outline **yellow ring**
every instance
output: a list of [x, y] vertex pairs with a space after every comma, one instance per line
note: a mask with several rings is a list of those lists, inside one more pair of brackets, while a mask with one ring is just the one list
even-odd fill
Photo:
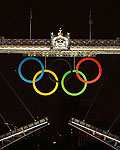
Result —
[[[58, 87], [58, 84], [60, 83], [56, 82], [55, 88], [51, 91], [52, 92], [46, 93], [40, 92], [37, 88], [35, 84], [35, 81], [38, 76], [42, 73], [42, 69], [41, 71], [38, 71], [33, 78], [33, 87], [36, 92], [41, 95], [45, 96], [52, 95], [55, 91], [56, 93], [56, 91]], [[44, 70], [44, 72], [47, 72], [53, 75], [56, 80], [57, 82], [58, 81], [58, 77], [57, 76], [53, 71], [49, 70]]]

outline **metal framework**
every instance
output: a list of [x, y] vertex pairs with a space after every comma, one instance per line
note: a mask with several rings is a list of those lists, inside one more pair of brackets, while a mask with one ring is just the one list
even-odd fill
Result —
[[0, 38], [0, 53], [17, 54], [21, 54], [29, 56], [51, 57], [94, 57], [99, 54], [120, 54], [120, 39], [118, 38], [115, 40], [106, 40], [91, 39], [93, 40], [87, 39], [70, 39], [70, 33], [67, 33], [66, 37], [65, 35], [64, 37], [61, 29], [60, 27], [60, 29], [57, 36], [52, 33], [51, 34], [51, 39], [6, 39], [3, 37]]
[[46, 46], [25, 46], [27, 45], [22, 46], [8, 45], [3, 45], [5, 46], [0, 46], [0, 53], [15, 54], [21, 54], [29, 56], [33, 56], [48, 57], [79, 57], [94, 57], [99, 54], [120, 54], [120, 46], [71, 46], [70, 49], [66, 50], [62, 49], [58, 49], [54, 50], [50, 48], [52, 47]]
[[77, 129], [83, 132], [96, 139], [111, 147], [116, 150], [120, 150], [120, 138], [117, 136], [110, 133], [108, 132], [110, 131], [105, 131], [97, 128], [91, 125], [77, 119], [73, 118], [70, 119], [68, 124]]
[[[115, 40], [103, 40], [75, 39], [70, 39], [70, 32], [69, 34], [68, 32], [66, 36], [63, 36], [62, 30], [60, 29], [57, 37], [52, 32], [51, 35], [51, 39], [5, 39], [4, 37], [0, 37], [0, 54], [22, 54], [26, 56], [50, 57], [95, 57], [96, 55], [103, 54], [120, 54], [120, 39], [118, 38]], [[120, 144], [120, 138], [110, 133], [94, 127], [90, 125], [76, 119], [72, 118], [69, 122], [69, 126], [70, 125], [80, 130], [97, 139], [113, 148], [117, 150], [120, 150], [119, 146]], [[18, 129], [2, 135], [0, 137], [0, 150], [4, 149], [4, 148], [34, 132], [50, 124], [49, 123], [48, 118], [43, 119], [25, 126]]]
[[22, 127], [7, 133], [0, 136], [0, 150], [1, 150], [20, 140], [25, 137], [41, 129], [42, 128], [47, 126], [50, 125], [48, 118], [47, 116], [46, 118], [44, 118], [35, 122], [34, 122]]

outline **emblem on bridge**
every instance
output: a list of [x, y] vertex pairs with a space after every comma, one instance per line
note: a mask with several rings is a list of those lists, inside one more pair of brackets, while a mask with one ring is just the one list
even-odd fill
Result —
[[58, 34], [58, 36], [54, 36], [53, 31], [51, 34], [51, 49], [56, 49], [56, 50], [60, 49], [65, 50], [70, 49], [70, 33], [67, 33], [67, 34], [66, 38], [65, 35], [64, 37], [61, 29], [60, 27]]

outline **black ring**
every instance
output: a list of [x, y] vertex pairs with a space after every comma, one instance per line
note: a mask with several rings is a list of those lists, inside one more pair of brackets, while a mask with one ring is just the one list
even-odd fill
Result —
[[[63, 61], [67, 63], [71, 71], [70, 76], [69, 74], [68, 78], [66, 78], [65, 82], [67, 82], [70, 78], [72, 74], [72, 68], [70, 64], [67, 60], [63, 59], [56, 59], [52, 61], [51, 62], [48, 66], [48, 69], [52, 70], [51, 69], [51, 65], [55, 62], [61, 60], [59, 61]], [[56, 81], [54, 77], [53, 79], [50, 75], [51, 74], [47, 74], [50, 80], [54, 82], [62, 82], [60, 81], [62, 80]]]

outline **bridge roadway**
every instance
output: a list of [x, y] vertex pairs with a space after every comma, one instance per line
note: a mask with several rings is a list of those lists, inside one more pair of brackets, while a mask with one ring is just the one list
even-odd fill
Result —
[[70, 48], [66, 50], [67, 49], [51, 49], [51, 47], [49, 46], [29, 45], [0, 45], [0, 53], [15, 54], [21, 54], [31, 56], [49, 57], [80, 57], [94, 57], [99, 54], [120, 54], [120, 46], [70, 46]]
[[120, 150], [120, 138], [117, 136], [112, 134], [108, 131], [104, 131], [104, 130], [98, 128], [86, 123], [86, 122], [78, 120], [79, 119], [72, 118], [70, 119], [68, 124], [73, 127], [85, 133], [86, 134], [87, 134], [92, 137], [102, 142], [112, 148], [116, 150]]
[[29, 56], [51, 57], [90, 57], [94, 57], [99, 54], [120, 54], [120, 39], [112, 40], [114, 39], [91, 39], [93, 40], [85, 39], [70, 39], [70, 45], [67, 47], [63, 48], [59, 46], [58, 48], [55, 48], [52, 46], [51, 39], [5, 39], [4, 37], [0, 37], [0, 53], [17, 54], [21, 54]]
[[20, 140], [23, 138], [24, 138], [29, 135], [32, 134], [37, 131], [43, 128], [44, 127], [48, 126], [49, 125], [50, 125], [48, 117], [46, 117], [42, 119], [29, 124], [22, 127], [14, 130], [2, 135], [0, 135], [0, 150], [1, 150]]

